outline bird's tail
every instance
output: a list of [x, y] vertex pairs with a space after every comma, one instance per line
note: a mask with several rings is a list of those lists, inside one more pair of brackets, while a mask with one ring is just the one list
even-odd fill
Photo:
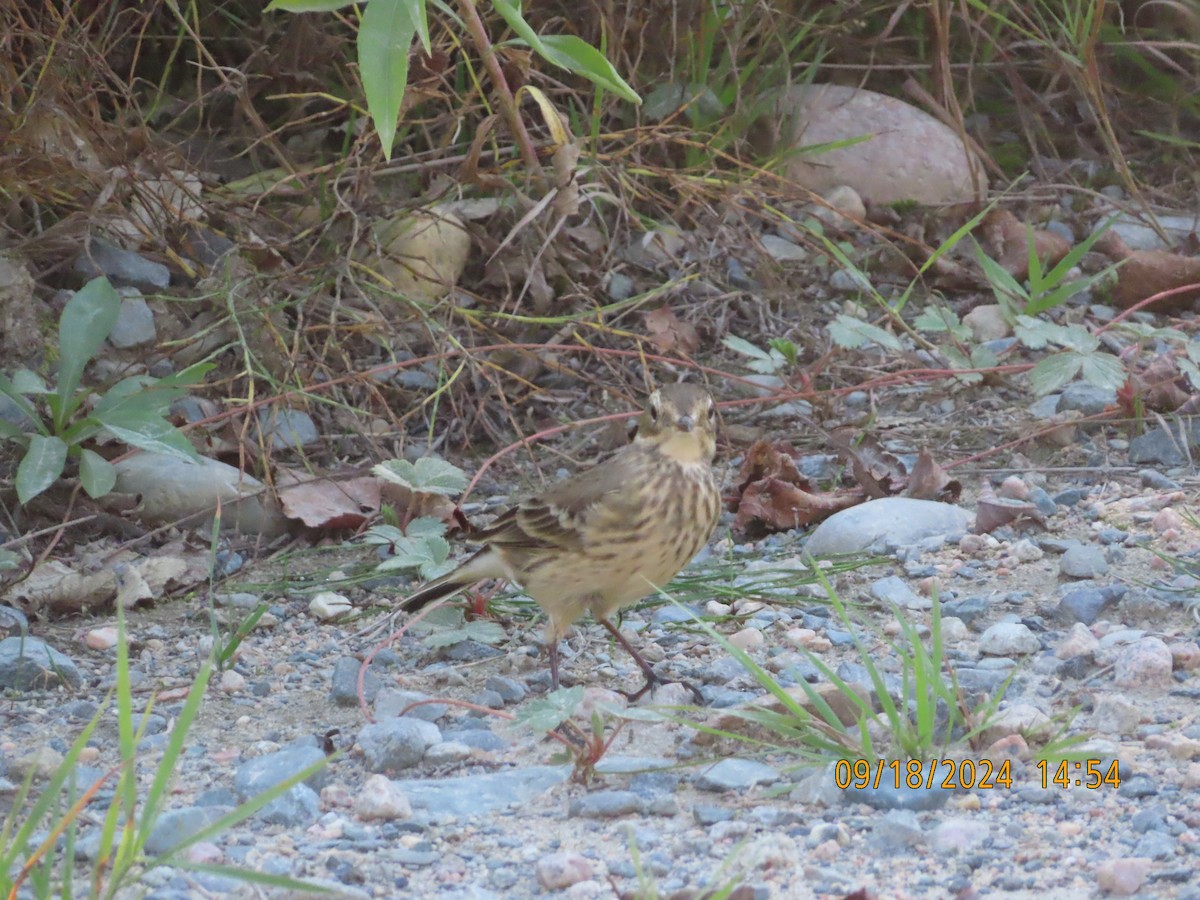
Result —
[[471, 585], [490, 578], [504, 578], [507, 574], [496, 552], [488, 547], [484, 547], [453, 571], [425, 585], [401, 603], [400, 608], [407, 612], [414, 612], [437, 600], [450, 596]]

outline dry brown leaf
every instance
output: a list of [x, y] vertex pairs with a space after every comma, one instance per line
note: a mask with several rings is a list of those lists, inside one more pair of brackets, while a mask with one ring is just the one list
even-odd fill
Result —
[[976, 521], [975, 532], [981, 534], [989, 533], [1003, 526], [1023, 520], [1030, 520], [1039, 524], [1044, 524], [1044, 516], [1032, 502], [999, 497], [986, 481], [981, 488], [976, 510]]
[[893, 454], [882, 447], [875, 438], [869, 436], [854, 444], [852, 429], [839, 429], [830, 435], [834, 447], [844, 461], [849, 463], [855, 480], [872, 500], [898, 494], [907, 480], [907, 474], [901, 461]]
[[373, 476], [361, 476], [353, 478], [337, 480], [325, 479], [311, 480], [281, 488], [279, 492], [279, 499], [284, 514], [303, 523], [307, 527], [327, 530], [356, 529], [379, 512], [381, 501], [381, 481]]
[[961, 497], [961, 483], [949, 477], [941, 466], [937, 464], [929, 450], [922, 450], [908, 478], [908, 485], [904, 493], [908, 497], [954, 503]]
[[647, 313], [644, 318], [649, 340], [657, 347], [665, 352], [676, 352], [686, 356], [695, 353], [699, 346], [700, 340], [696, 329], [689, 323], [681, 321], [669, 307], [665, 306]]
[[857, 487], [828, 493], [812, 493], [796, 485], [774, 478], [766, 478], [751, 483], [742, 493], [737, 506], [735, 528], [741, 531], [783, 531], [810, 525], [823, 520], [838, 511], [863, 502], [865, 493]]

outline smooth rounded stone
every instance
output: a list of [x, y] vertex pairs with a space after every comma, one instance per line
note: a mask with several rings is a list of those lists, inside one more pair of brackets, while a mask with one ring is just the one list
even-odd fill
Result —
[[1168, 491], [1173, 491], [1182, 489], [1180, 483], [1168, 477], [1157, 470], [1151, 469], [1142, 469], [1137, 473], [1142, 486], [1157, 490]]
[[898, 606], [905, 609], [915, 610], [932, 608], [932, 600], [927, 597], [922, 597], [915, 593], [912, 589], [904, 580], [897, 576], [887, 576], [876, 581], [870, 585], [869, 591], [872, 597], [882, 603]]
[[874, 821], [869, 841], [871, 846], [891, 852], [907, 851], [926, 843], [927, 838], [913, 809], [892, 808]]
[[262, 436], [272, 450], [299, 449], [310, 446], [318, 442], [320, 435], [315, 423], [308, 413], [295, 409], [272, 407], [260, 409], [258, 416], [259, 428]]
[[490, 675], [485, 682], [485, 689], [492, 691], [499, 695], [505, 704], [521, 703], [527, 695], [527, 691], [523, 683], [515, 679], [500, 675]]
[[291, 524], [276, 504], [264, 502], [264, 484], [233, 466], [212, 459], [188, 460], [165, 454], [142, 452], [113, 463], [117, 473], [115, 492], [142, 495], [137, 514], [141, 522], [153, 525], [172, 524], [181, 528], [205, 527], [211, 523], [216, 507], [222, 510], [222, 529], [274, 538], [287, 532]]
[[478, 662], [489, 659], [494, 659], [504, 655], [504, 651], [497, 648], [472, 639], [468, 639], [457, 642], [441, 651], [441, 657], [447, 660], [455, 662]]
[[933, 849], [944, 854], [961, 854], [976, 850], [984, 846], [991, 837], [991, 829], [988, 823], [975, 818], [953, 817], [944, 820], [934, 827], [929, 835], [929, 842]]
[[1187, 464], [1191, 461], [1180, 446], [1181, 438], [1186, 440], [1187, 446], [1192, 452], [1200, 442], [1200, 425], [1193, 416], [1182, 421], [1182, 427], [1176, 426], [1170, 431], [1161, 427], [1148, 431], [1133, 438], [1130, 442], [1128, 452], [1129, 462], [1134, 465], [1159, 464], [1170, 467], [1178, 467]]
[[771, 784], [779, 780], [780, 775], [774, 768], [761, 762], [731, 757], [722, 760], [702, 771], [695, 779], [695, 787], [700, 790], [715, 792], [748, 790], [760, 784]]
[[1135, 799], [1143, 799], [1147, 797], [1159, 795], [1159, 789], [1153, 778], [1147, 773], [1135, 773], [1126, 777], [1123, 771], [1120, 789], [1120, 794]]
[[1026, 538], [1022, 538], [1012, 545], [1012, 551], [1017, 560], [1022, 563], [1028, 563], [1041, 560], [1045, 556], [1045, 552], [1034, 543]]
[[1156, 803], [1135, 811], [1130, 819], [1130, 825], [1136, 833], [1143, 834], [1148, 832], [1166, 830], [1169, 811], [1164, 803]]
[[256, 817], [269, 824], [291, 827], [308, 827], [320, 816], [320, 804], [318, 794], [306, 784], [295, 784], [285, 792], [268, 803], [256, 813]]
[[1129, 896], [1138, 892], [1145, 883], [1153, 864], [1151, 859], [1140, 857], [1123, 857], [1101, 861], [1096, 871], [1097, 886], [1101, 891], [1118, 896]]
[[669, 602], [654, 609], [650, 617], [652, 624], [673, 624], [693, 622], [694, 620], [703, 616], [703, 612], [690, 605], [678, 606]]
[[38, 638], [29, 636], [17, 636], [0, 639], [0, 690], [29, 691], [42, 690], [62, 684], [76, 691], [82, 685], [82, 677], [74, 661]]
[[1097, 537], [1101, 544], [1106, 545], [1122, 544], [1128, 539], [1129, 533], [1123, 530], [1114, 528], [1104, 528], [1097, 532]]
[[1084, 488], [1068, 488], [1052, 496], [1057, 506], [1072, 507], [1077, 505], [1089, 495], [1089, 490]]
[[[312, 744], [292, 746], [251, 759], [240, 765], [234, 775], [234, 788], [240, 801], [244, 802], [291, 778], [316, 763], [327, 760], [326, 754], [319, 748]], [[331, 776], [326, 765], [303, 782], [319, 790], [330, 781]]]
[[816, 557], [862, 552], [877, 546], [908, 546], [933, 537], [958, 537], [967, 532], [975, 519], [971, 512], [951, 504], [889, 496], [839, 511], [817, 526], [805, 544], [806, 551]]
[[442, 740], [442, 735], [435, 725], [422, 719], [407, 716], [369, 724], [359, 731], [356, 742], [362, 751], [366, 770], [375, 773], [388, 774], [412, 767], [420, 763], [427, 749]]
[[[358, 686], [358, 677], [362, 662], [355, 657], [342, 657], [335, 663], [331, 678], [331, 698], [336, 706], [352, 707], [359, 705]], [[374, 702], [380, 689], [380, 680], [371, 667], [367, 669], [363, 681], [363, 697], [368, 704]]]
[[157, 336], [154, 315], [140, 292], [136, 288], [126, 287], [118, 290], [122, 297], [118, 317], [108, 337], [109, 342], [117, 349], [127, 349], [141, 345], [154, 343]]
[[368, 777], [355, 799], [353, 805], [353, 812], [362, 821], [392, 821], [409, 819], [412, 815], [411, 805], [407, 797], [397, 784], [383, 775], [376, 774]]
[[1160, 832], [1155, 832], [1142, 836], [1131, 850], [1138, 857], [1160, 860], [1172, 859], [1178, 851], [1178, 842], [1173, 836]]
[[957, 670], [957, 678], [960, 688], [968, 694], [991, 694], [1001, 686], [1008, 677], [1008, 672], [1003, 670], [961, 666]]
[[985, 598], [978, 596], [974, 596], [956, 600], [948, 600], [941, 603], [942, 616], [951, 616], [959, 619], [970, 628], [974, 628], [981, 618], [990, 611], [990, 605]]
[[963, 317], [962, 323], [971, 329], [973, 338], [978, 342], [984, 342], [1003, 339], [1012, 333], [1011, 326], [1003, 314], [1002, 308], [996, 304], [983, 304], [974, 308]]
[[459, 819], [499, 812], [514, 806], [532, 802], [548, 790], [567, 781], [571, 773], [571, 766], [533, 766], [488, 773], [445, 778], [399, 780], [395, 783], [405, 794], [414, 808]]
[[704, 701], [704, 705], [709, 708], [718, 709], [734, 707], [753, 700], [758, 696], [754, 691], [736, 690], [718, 685], [704, 684], [699, 688]]
[[1039, 398], [1028, 407], [1029, 412], [1036, 418], [1042, 420], [1051, 419], [1057, 414], [1058, 404], [1061, 398], [1061, 394], [1053, 393]]
[[1090, 656], [1095, 653], [1099, 645], [1097, 640], [1085, 624], [1077, 622], [1071, 626], [1064, 638], [1055, 650], [1055, 657], [1061, 660], [1069, 659], [1080, 656]]
[[1176, 641], [1168, 645], [1172, 657], [1174, 670], [1181, 672], [1191, 671], [1200, 668], [1200, 644], [1195, 641]]
[[12, 606], [0, 604], [0, 633], [9, 636], [18, 636], [28, 634], [29, 622], [24, 612]]
[[[988, 180], [976, 157], [965, 148], [958, 134], [931, 115], [897, 98], [852, 86], [832, 84], [792, 85], [776, 94], [774, 110], [764, 116], [751, 128], [751, 141], [765, 156], [802, 146], [838, 145], [810, 158], [802, 154], [786, 154], [785, 175], [808, 189], [824, 194], [842, 186], [851, 187], [865, 202], [882, 205], [907, 200], [931, 206], [973, 202]], [[878, 123], [887, 122], [887, 127], [881, 130]]]
[[980, 733], [981, 742], [985, 745], [991, 745], [1011, 735], [1019, 735], [1030, 740], [1047, 741], [1053, 735], [1053, 722], [1040, 708], [1028, 703], [1016, 703], [999, 710], [989, 719], [987, 725]]
[[1029, 627], [1021, 623], [1009, 622], [999, 622], [988, 627], [981, 636], [979, 642], [979, 653], [991, 656], [1010, 657], [1035, 653], [1041, 648], [1041, 641]]
[[1069, 591], [1064, 595], [1055, 608], [1053, 617], [1058, 621], [1093, 625], [1103, 613], [1112, 608], [1124, 597], [1128, 590], [1125, 585], [1108, 585], [1101, 587], [1081, 587]]
[[323, 591], [313, 596], [308, 606], [308, 614], [319, 621], [329, 621], [334, 620], [353, 612], [354, 608], [352, 601], [343, 595], [335, 592]]
[[387, 280], [391, 289], [386, 296], [433, 302], [444, 298], [457, 283], [465, 268], [471, 247], [471, 238], [461, 218], [443, 206], [403, 211], [377, 220], [371, 226], [374, 240], [370, 243], [376, 250], [367, 259], [370, 266]]
[[170, 284], [170, 272], [165, 265], [148, 259], [135, 252], [124, 249], [99, 238], [92, 237], [86, 248], [75, 258], [73, 265], [74, 272], [88, 279], [103, 275], [116, 287], [128, 286], [152, 293], [165, 289]]
[[636, 285], [632, 278], [622, 272], [610, 271], [604, 277], [604, 290], [612, 301], [619, 302], [632, 297], [636, 289]]
[[[483, 727], [469, 728], [450, 730], [443, 733], [444, 740], [463, 744], [473, 749], [491, 752], [500, 751], [509, 748], [509, 743], [506, 739]], [[410, 715], [414, 715], [418, 711], [414, 710]]]
[[759, 236], [759, 242], [766, 254], [777, 262], [805, 262], [808, 258], [808, 252], [805, 248], [777, 235], [769, 234]]
[[[374, 701], [375, 718], [380, 721], [399, 717], [402, 715], [432, 722], [436, 722], [447, 713], [449, 706], [444, 703], [425, 703], [433, 697], [421, 692], [388, 688], [380, 691]], [[481, 729], [482, 733], [491, 735], [491, 732]], [[414, 702], [423, 704], [413, 707]]]
[[1067, 549], [1063, 554], [1060, 560], [1060, 571], [1062, 575], [1072, 578], [1081, 579], [1095, 578], [1108, 573], [1109, 567], [1104, 552], [1100, 547], [1089, 544], [1075, 544]]
[[943, 807], [956, 792], [942, 787], [936, 783], [930, 791], [924, 788], [914, 789], [908, 787], [902, 782], [898, 789], [893, 778], [891, 781], [884, 777], [878, 787], [871, 785], [861, 788], [852, 785], [841, 792], [843, 803], [862, 803], [875, 809], [914, 812], [934, 810]]
[[1115, 405], [1117, 401], [1116, 391], [1110, 388], [1098, 387], [1089, 383], [1080, 381], [1069, 384], [1062, 392], [1058, 407], [1059, 411], [1077, 410], [1087, 416], [1103, 413], [1107, 407]]
[[575, 852], [564, 851], [545, 855], [538, 859], [534, 866], [536, 880], [540, 887], [548, 891], [565, 889], [582, 882], [590, 880], [592, 876], [592, 866], [587, 858]]
[[1033, 503], [1039, 512], [1046, 516], [1052, 516], [1057, 512], [1058, 506], [1052, 497], [1041, 487], [1035, 486], [1029, 490], [1028, 496], [1028, 500]]
[[1172, 674], [1173, 663], [1170, 650], [1159, 637], [1144, 637], [1125, 647], [1119, 652], [1114, 663], [1114, 683], [1118, 688], [1168, 690], [1174, 685]]
[[180, 808], [166, 811], [157, 817], [146, 841], [145, 848], [150, 855], [162, 855], [177, 847], [229, 813], [233, 807], [221, 806], [205, 806]]
[[568, 807], [568, 817], [577, 818], [612, 818], [642, 812], [643, 804], [638, 794], [625, 790], [604, 790], [583, 795], [572, 799]]
[[[1175, 213], [1158, 211], [1153, 216], [1161, 231], [1148, 224], [1143, 218], [1129, 212], [1117, 212], [1110, 228], [1132, 250], [1152, 250], [1169, 249], [1174, 245], [1188, 240], [1200, 227], [1196, 214], [1191, 212]], [[1093, 232], [1103, 227], [1111, 216], [1105, 215], [1097, 220]], [[1162, 239], [1165, 233], [1167, 240]]]
[[696, 824], [706, 827], [722, 822], [733, 820], [733, 811], [727, 807], [711, 804], [698, 803], [693, 806], [692, 812], [693, 820]]
[[455, 741], [443, 741], [430, 746], [426, 751], [423, 761], [432, 766], [451, 765], [471, 758], [474, 751], [468, 745]]
[[495, 710], [502, 709], [505, 704], [504, 699], [499, 692], [485, 688], [477, 693], [472, 702], [477, 706], [487, 709]]

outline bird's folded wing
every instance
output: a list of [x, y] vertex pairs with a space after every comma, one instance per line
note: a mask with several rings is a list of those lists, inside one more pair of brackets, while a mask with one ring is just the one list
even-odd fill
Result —
[[622, 515], [636, 493], [631, 489], [630, 454], [623, 453], [594, 468], [556, 484], [541, 495], [527, 500], [503, 515], [479, 536], [489, 544], [531, 548], [578, 550], [585, 545], [589, 524], [600, 518], [610, 518]]

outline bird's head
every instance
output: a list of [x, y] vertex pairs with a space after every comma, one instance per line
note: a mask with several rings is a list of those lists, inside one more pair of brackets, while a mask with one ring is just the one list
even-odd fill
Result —
[[716, 426], [713, 400], [704, 389], [695, 385], [678, 383], [666, 385], [652, 393], [640, 418], [635, 442], [648, 444], [678, 462], [690, 464], [711, 462], [715, 452], [715, 436]]

